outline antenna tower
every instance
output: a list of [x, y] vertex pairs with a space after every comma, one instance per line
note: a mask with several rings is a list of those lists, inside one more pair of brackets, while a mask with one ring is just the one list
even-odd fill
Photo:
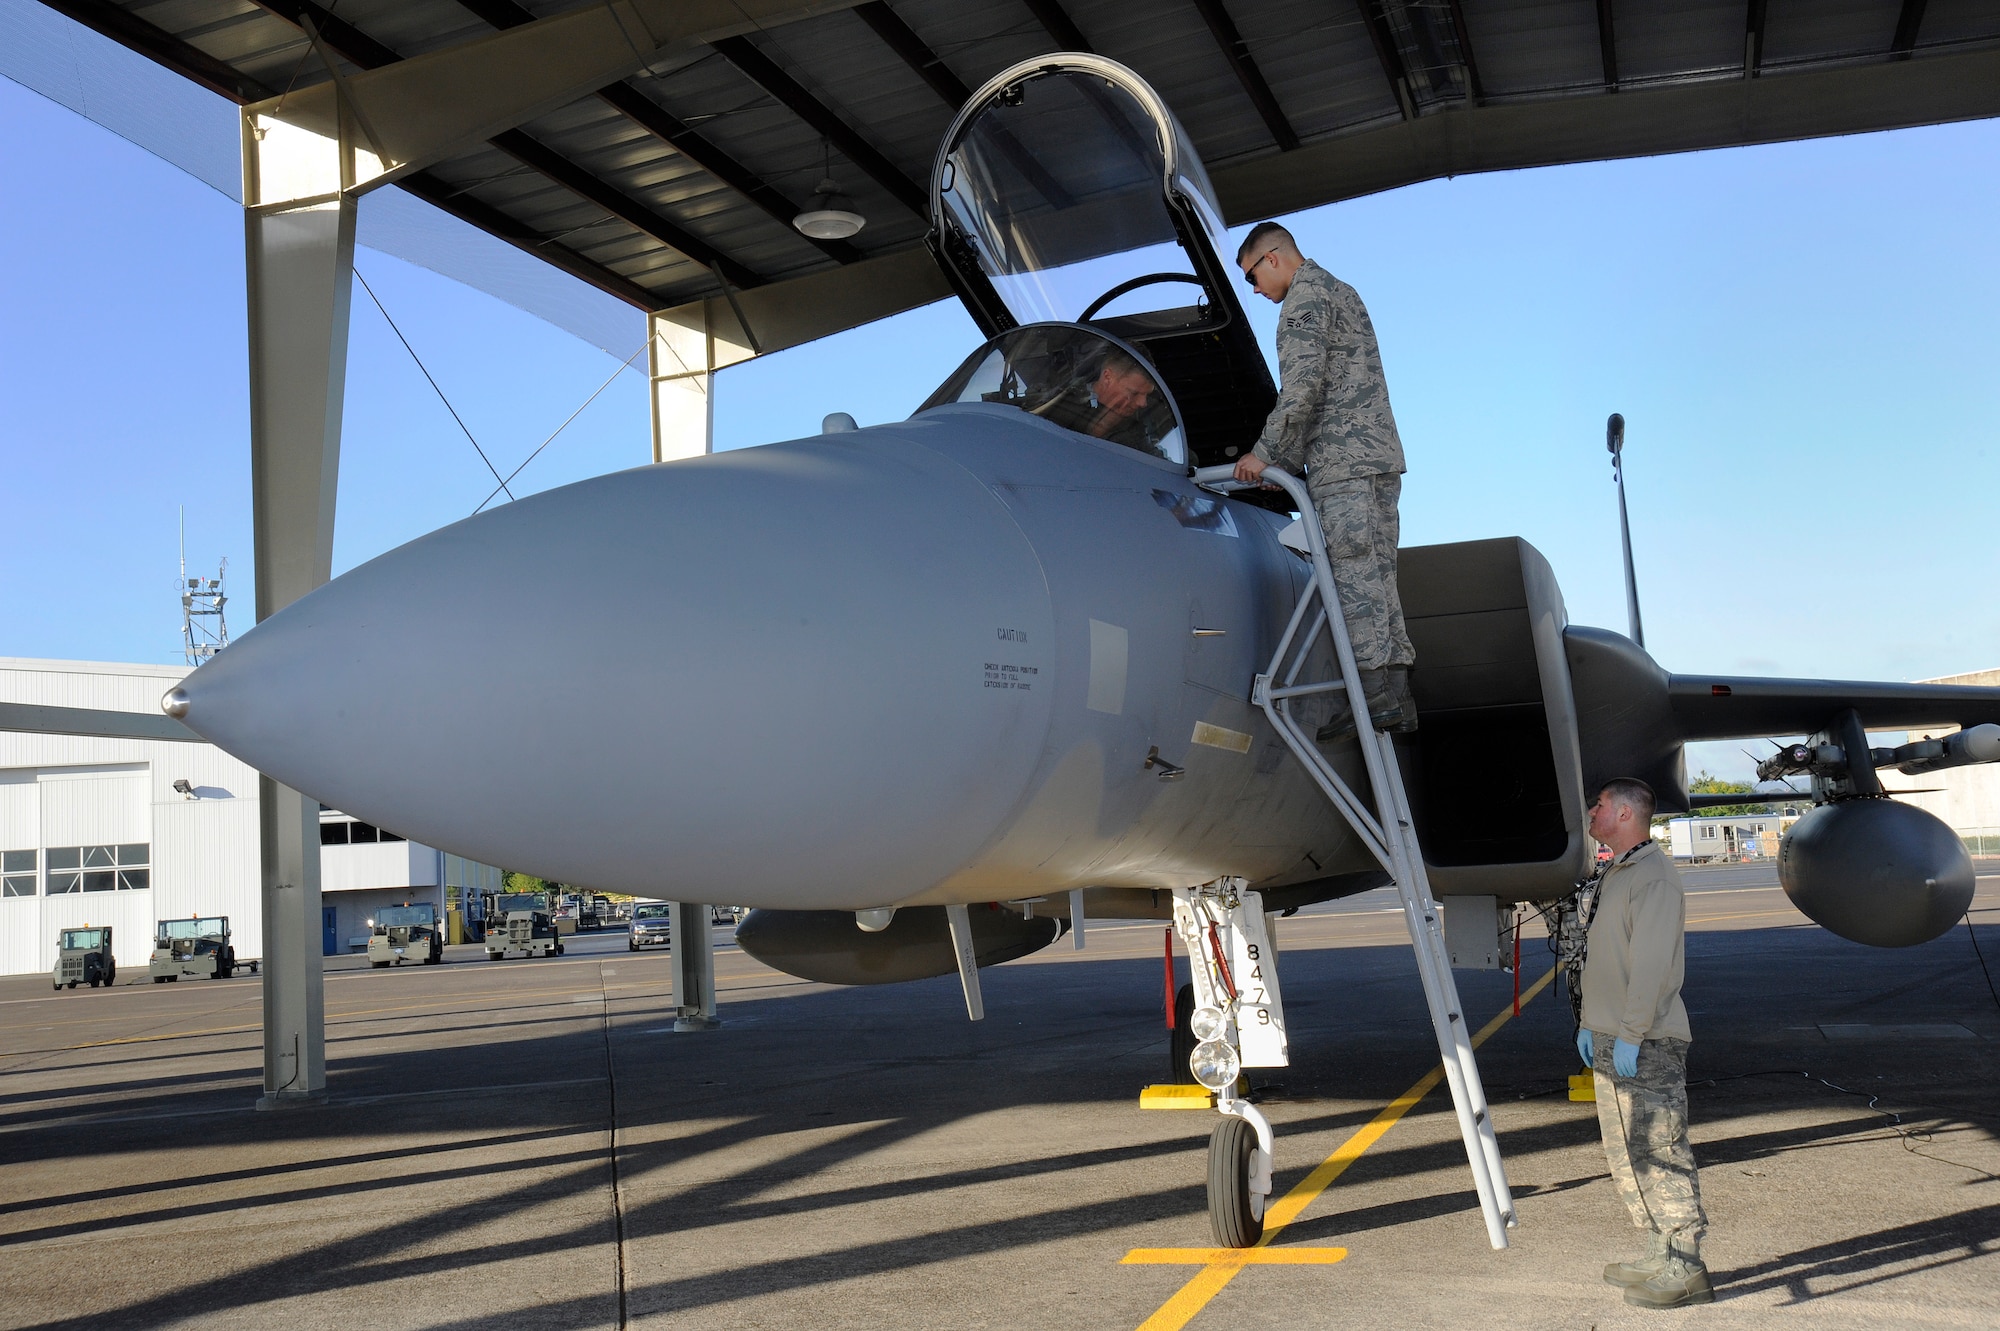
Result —
[[224, 610], [227, 598], [225, 591], [227, 557], [221, 559], [218, 573], [215, 578], [189, 577], [186, 570], [185, 545], [185, 521], [183, 508], [181, 521], [180, 594], [183, 617], [183, 644], [186, 664], [199, 667], [229, 643]]

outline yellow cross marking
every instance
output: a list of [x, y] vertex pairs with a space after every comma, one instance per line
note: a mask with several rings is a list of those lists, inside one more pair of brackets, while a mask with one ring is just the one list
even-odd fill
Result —
[[1348, 1253], [1346, 1248], [1276, 1248], [1255, 1247], [1243, 1249], [1221, 1248], [1146, 1248], [1130, 1250], [1120, 1264], [1213, 1265], [1330, 1265], [1344, 1259]]
[[[1443, 1080], [1444, 1068], [1438, 1064], [1357, 1131], [1287, 1194], [1266, 1209], [1264, 1233], [1252, 1248], [1132, 1249], [1120, 1264], [1198, 1264], [1202, 1268], [1139, 1327], [1139, 1331], [1180, 1331], [1247, 1265], [1330, 1265], [1345, 1258], [1346, 1248], [1271, 1248], [1276, 1238], [1356, 1160]], [[1512, 1000], [1471, 1039], [1476, 1050], [1510, 1019], [1514, 1011]], [[1557, 973], [1553, 968], [1520, 995], [1523, 1006], [1549, 986]]]

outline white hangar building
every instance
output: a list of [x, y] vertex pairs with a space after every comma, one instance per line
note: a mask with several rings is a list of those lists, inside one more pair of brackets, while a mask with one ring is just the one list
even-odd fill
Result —
[[[157, 920], [195, 915], [228, 915], [238, 956], [263, 956], [259, 855], [259, 785], [256, 771], [206, 743], [0, 730], [0, 975], [47, 971], [53, 964], [57, 931], [83, 925], [112, 926], [120, 968], [145, 965]], [[366, 921], [381, 904], [430, 900], [443, 913], [499, 888], [499, 870], [423, 846], [335, 811], [323, 811], [322, 826], [322, 951], [329, 956], [365, 946]], [[157, 713], [159, 698], [189, 671], [181, 666], [0, 658], [0, 702], [133, 713]]]

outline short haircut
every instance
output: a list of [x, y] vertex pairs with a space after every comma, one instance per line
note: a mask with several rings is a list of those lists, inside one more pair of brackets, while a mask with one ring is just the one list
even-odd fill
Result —
[[1296, 243], [1290, 232], [1277, 222], [1266, 220], [1254, 225], [1240, 246], [1235, 260], [1239, 265], [1254, 252], [1281, 247], [1296, 250]]
[[1633, 810], [1642, 823], [1650, 823], [1656, 809], [1656, 799], [1653, 789], [1646, 783], [1636, 778], [1622, 777], [1605, 782], [1600, 789], [1600, 795], [1608, 795], [1616, 802], [1625, 804]]
[[1100, 373], [1107, 371], [1118, 375], [1143, 374], [1152, 377], [1146, 367], [1134, 356], [1115, 346], [1109, 346], [1100, 365]]

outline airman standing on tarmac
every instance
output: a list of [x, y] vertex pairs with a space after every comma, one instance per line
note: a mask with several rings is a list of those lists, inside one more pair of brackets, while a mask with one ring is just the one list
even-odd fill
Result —
[[[1254, 450], [1236, 463], [1236, 479], [1255, 483], [1267, 465], [1304, 475], [1320, 522], [1373, 725], [1377, 730], [1414, 731], [1418, 722], [1408, 677], [1416, 656], [1406, 630], [1397, 583], [1400, 486], [1405, 466], [1372, 323], [1358, 292], [1301, 254], [1288, 230], [1268, 220], [1253, 227], [1239, 249], [1237, 264], [1254, 290], [1282, 306], [1277, 337], [1281, 390]], [[1318, 734], [1323, 743], [1354, 734], [1354, 719], [1342, 710]]]
[[1707, 1227], [1691, 1145], [1685, 1067], [1692, 1033], [1683, 1001], [1685, 906], [1683, 889], [1670, 858], [1649, 837], [1655, 802], [1651, 788], [1634, 778], [1606, 782], [1589, 811], [1589, 835], [1612, 850], [1614, 859], [1601, 876], [1586, 944], [1578, 1052], [1593, 1069], [1597, 1111], [1611, 1177], [1634, 1225], [1648, 1236], [1645, 1256], [1605, 1267], [1605, 1281], [1625, 1287], [1625, 1302], [1646, 1307], [1670, 1307], [1713, 1302], [1711, 1285], [1698, 1249]]

